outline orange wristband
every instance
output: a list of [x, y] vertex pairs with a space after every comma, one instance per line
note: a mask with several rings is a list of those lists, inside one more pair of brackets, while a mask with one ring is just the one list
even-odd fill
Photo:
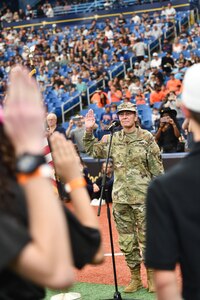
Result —
[[22, 185], [26, 184], [29, 180], [38, 177], [42, 177], [51, 178], [52, 176], [52, 168], [48, 165], [42, 165], [36, 169], [33, 173], [28, 174], [22, 173], [18, 173], [17, 176], [18, 183]]
[[76, 178], [72, 180], [63, 187], [65, 187], [65, 191], [68, 193], [69, 193], [76, 189], [84, 187], [87, 185], [86, 180], [82, 177], [78, 178]]

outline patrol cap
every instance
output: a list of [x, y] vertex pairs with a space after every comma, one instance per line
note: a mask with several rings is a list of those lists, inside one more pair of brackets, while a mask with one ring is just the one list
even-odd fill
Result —
[[118, 110], [117, 113], [119, 113], [123, 111], [128, 111], [135, 112], [136, 114], [136, 110], [135, 105], [130, 102], [125, 102], [127, 103], [123, 103], [118, 106]]
[[185, 74], [183, 83], [182, 100], [183, 104], [189, 109], [195, 112], [200, 112], [200, 92], [199, 87], [200, 83], [199, 79], [200, 69], [200, 63], [196, 64], [195, 64], [187, 70]]

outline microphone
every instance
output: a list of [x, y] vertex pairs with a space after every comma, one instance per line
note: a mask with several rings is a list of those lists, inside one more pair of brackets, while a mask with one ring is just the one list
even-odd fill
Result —
[[107, 129], [107, 130], [111, 131], [112, 130], [116, 127], [120, 126], [120, 121], [118, 120], [113, 120], [112, 122]]

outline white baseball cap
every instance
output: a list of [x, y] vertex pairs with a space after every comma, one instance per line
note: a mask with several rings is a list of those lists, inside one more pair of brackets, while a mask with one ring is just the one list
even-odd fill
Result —
[[200, 63], [196, 64], [195, 64], [189, 68], [188, 69], [185, 74], [183, 82], [182, 101], [183, 104], [189, 109], [190, 109], [195, 112], [200, 112], [200, 81], [199, 77], [200, 71]]

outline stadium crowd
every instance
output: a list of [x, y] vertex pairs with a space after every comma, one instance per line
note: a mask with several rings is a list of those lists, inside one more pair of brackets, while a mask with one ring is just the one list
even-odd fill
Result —
[[[200, 61], [198, 47], [200, 28], [197, 22], [189, 30], [185, 25], [181, 26], [180, 35], [171, 42], [164, 37], [161, 53], [156, 52], [150, 57], [146, 47], [149, 43], [160, 38], [165, 31], [174, 27], [176, 12], [170, 3], [160, 13], [156, 12], [152, 15], [145, 13], [139, 15], [135, 13], [130, 17], [120, 14], [114, 19], [106, 18], [104, 23], [93, 20], [90, 24], [71, 26], [59, 27], [54, 24], [51, 28], [46, 28], [45, 25], [37, 29], [33, 27], [29, 28], [11, 29], [3, 28], [0, 34], [0, 90], [1, 100], [5, 96], [7, 85], [7, 78], [12, 66], [18, 63], [22, 63], [30, 67], [30, 58], [36, 70], [36, 77], [43, 95], [49, 112], [53, 111], [55, 107], [60, 106], [74, 95], [81, 94], [83, 105], [87, 105], [87, 87], [94, 82], [98, 82], [101, 78], [105, 81], [103, 89], [95, 91], [91, 98], [91, 102], [96, 104], [99, 109], [98, 116], [99, 127], [96, 137], [101, 138], [113, 118], [116, 118], [116, 113], [111, 112], [110, 104], [118, 104], [122, 101], [132, 101], [136, 106], [140, 105], [138, 113], [141, 126], [156, 133], [164, 125], [159, 122], [160, 115], [159, 110], [165, 108], [175, 110], [174, 116], [179, 132], [176, 136], [176, 145], [178, 140], [184, 133], [181, 128], [184, 119], [180, 107], [179, 98], [182, 88], [182, 77], [189, 66]], [[125, 77], [120, 76], [110, 79], [110, 71], [112, 67], [124, 63], [126, 70]], [[27, 47], [35, 47], [31, 58], [27, 51]], [[134, 64], [130, 66], [129, 61], [132, 56]], [[143, 116], [144, 108], [148, 108], [148, 112]], [[106, 112], [102, 111], [106, 106]], [[174, 134], [172, 129], [170, 134]]]

